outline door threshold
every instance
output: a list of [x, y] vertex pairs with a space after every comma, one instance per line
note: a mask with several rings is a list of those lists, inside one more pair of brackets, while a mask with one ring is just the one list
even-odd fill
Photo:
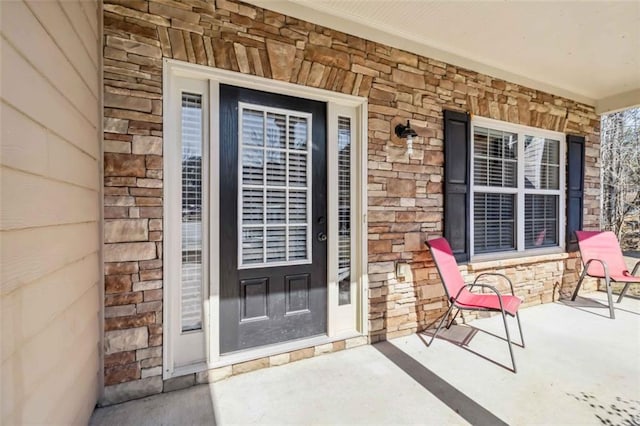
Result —
[[295, 351], [301, 349], [335, 342], [362, 336], [362, 334], [354, 331], [348, 331], [331, 337], [323, 335], [291, 341], [283, 343], [279, 343], [240, 351], [225, 355], [221, 355], [219, 359], [209, 364], [208, 369], [217, 368], [240, 363], [266, 357]]

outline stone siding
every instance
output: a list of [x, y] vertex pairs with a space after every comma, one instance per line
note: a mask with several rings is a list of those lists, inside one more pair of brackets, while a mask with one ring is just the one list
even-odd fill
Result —
[[[180, 60], [368, 98], [368, 146], [369, 335], [371, 342], [410, 333], [423, 329], [444, 311], [443, 289], [423, 240], [442, 234], [443, 108], [467, 111], [472, 114], [540, 128], [583, 135], [587, 139], [585, 221], [587, 228], [598, 228], [599, 209], [599, 118], [592, 107], [461, 68], [235, 1], [165, 0], [104, 0], [105, 241], [106, 329], [105, 379], [107, 387], [130, 381], [132, 388], [143, 388], [137, 380], [160, 380], [162, 359], [162, 214], [163, 171], [162, 166], [162, 57]], [[517, 280], [533, 277], [533, 283], [518, 283], [518, 291], [530, 304], [550, 301], [555, 287], [575, 281], [575, 260], [572, 256], [505, 270]], [[402, 144], [393, 133], [395, 125], [410, 119], [419, 136], [409, 159]], [[395, 277], [395, 262], [409, 262], [413, 272], [411, 279], [401, 281]]]

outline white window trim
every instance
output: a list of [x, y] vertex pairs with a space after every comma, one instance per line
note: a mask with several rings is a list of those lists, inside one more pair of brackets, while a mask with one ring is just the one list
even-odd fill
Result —
[[[347, 116], [351, 122], [351, 157], [350, 184], [352, 197], [351, 222], [351, 304], [339, 305], [339, 282], [338, 278], [339, 248], [339, 224], [336, 216], [328, 228], [328, 262], [329, 308], [328, 335], [351, 332], [363, 329], [361, 324], [367, 324], [367, 318], [358, 313], [359, 304], [369, 305], [365, 294], [360, 302], [357, 294], [358, 284], [358, 259], [363, 255], [362, 248], [358, 244], [358, 236], [367, 245], [367, 236], [359, 233], [358, 220], [359, 213], [357, 195], [358, 188], [366, 188], [367, 179], [366, 175], [359, 178], [357, 174], [360, 166], [366, 171], [366, 160], [363, 164], [359, 159], [362, 142], [366, 140], [361, 135], [362, 127], [358, 124], [363, 119], [354, 108], [341, 105], [329, 104], [327, 113], [328, 131], [335, 139], [331, 140], [332, 145], [328, 151], [328, 187], [336, 189], [328, 191], [327, 209], [331, 212], [338, 212], [339, 199], [338, 182], [339, 171], [338, 160], [338, 118]], [[360, 319], [356, 322], [354, 331], [353, 318]], [[362, 191], [366, 198], [366, 189]]]
[[[470, 197], [470, 252], [471, 262], [478, 262], [527, 256], [542, 255], [565, 252], [565, 246], [566, 206], [566, 135], [562, 133], [483, 117], [474, 116], [471, 118], [470, 167], [471, 190]], [[488, 192], [493, 193], [516, 194], [516, 250], [477, 254], [474, 251], [474, 192]], [[483, 186], [474, 184], [474, 146], [473, 137], [476, 126], [514, 133], [518, 134], [518, 147], [517, 188]], [[524, 181], [524, 135], [539, 136], [559, 141], [559, 190], [535, 189], [525, 189], [521, 186]], [[524, 221], [525, 213], [525, 194], [559, 195], [558, 216], [558, 246], [530, 249], [525, 249]]]
[[[368, 296], [367, 197], [367, 98], [360, 97], [194, 64], [168, 59], [163, 59], [163, 97], [164, 191], [164, 207], [163, 278], [164, 282], [163, 303], [163, 379], [169, 378], [324, 343], [368, 334]], [[328, 210], [329, 227], [327, 281], [328, 287], [327, 335], [313, 338], [273, 345], [222, 356], [219, 351], [219, 262], [219, 203], [210, 203], [208, 235], [208, 258], [209, 272], [205, 279], [207, 290], [203, 313], [206, 348], [206, 360], [188, 365], [175, 366], [174, 349], [175, 305], [178, 300], [171, 289], [176, 287], [175, 275], [176, 263], [169, 261], [181, 236], [174, 231], [177, 212], [169, 201], [180, 188], [180, 180], [173, 177], [176, 167], [171, 142], [175, 140], [177, 128], [170, 115], [175, 103], [175, 80], [180, 77], [207, 82], [209, 90], [209, 132], [211, 139], [207, 154], [208, 170], [216, 170], [219, 162], [219, 144], [214, 142], [219, 134], [219, 85], [224, 84], [326, 102], [327, 110]], [[338, 306], [337, 257], [332, 258], [332, 233], [337, 234], [337, 198], [332, 210], [332, 188], [338, 186], [337, 165], [332, 166], [332, 158], [337, 158], [337, 116], [347, 114], [347, 108], [354, 119], [356, 139], [352, 142], [353, 176], [352, 218], [354, 222], [353, 233], [352, 261], [355, 266], [352, 272], [352, 305]], [[209, 173], [207, 199], [216, 200], [220, 190], [219, 173]], [[348, 307], [353, 311], [344, 315]], [[345, 319], [352, 325], [345, 326]], [[336, 125], [331, 124], [335, 117]]]

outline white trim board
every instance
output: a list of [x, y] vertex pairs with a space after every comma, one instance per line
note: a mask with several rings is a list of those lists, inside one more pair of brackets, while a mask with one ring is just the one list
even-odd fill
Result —
[[[470, 187], [470, 254], [472, 263], [481, 261], [557, 253], [565, 250], [565, 242], [564, 238], [566, 223], [566, 180], [564, 170], [566, 166], [566, 137], [564, 133], [477, 116], [471, 116], [471, 141], [469, 154], [471, 158], [470, 174], [472, 181]], [[482, 127], [490, 129], [514, 133], [518, 135], [517, 176], [518, 185], [514, 188], [474, 185], [474, 144], [473, 139], [475, 127]], [[474, 192], [484, 192], [510, 194], [516, 195], [515, 230], [516, 234], [515, 238], [516, 246], [515, 250], [475, 254], [473, 236], [474, 238], [474, 220], [473, 216], [474, 202]], [[552, 139], [559, 141], [559, 185], [558, 190], [526, 189], [519, 184], [524, 181], [524, 134]], [[558, 246], [525, 249], [525, 209], [524, 194], [558, 195]]]
[[214, 80], [221, 84], [227, 84], [262, 91], [306, 98], [319, 101], [330, 102], [353, 107], [361, 107], [367, 102], [367, 98], [302, 85], [246, 74], [190, 63], [165, 58], [163, 62], [164, 72], [168, 71], [176, 76]]
[[622, 93], [598, 100], [596, 103], [596, 114], [607, 114], [616, 112], [640, 106], [640, 89]]
[[[285, 352], [291, 347], [307, 347], [319, 341], [326, 342], [368, 334], [367, 229], [366, 218], [367, 202], [367, 98], [360, 97], [198, 65], [167, 59], [163, 60], [164, 153], [165, 177], [164, 233], [164, 276], [163, 379], [232, 363], [239, 359], [248, 360]], [[210, 142], [203, 155], [209, 170], [216, 170], [219, 162], [219, 145], [216, 140], [219, 133], [219, 85], [223, 84], [327, 102], [327, 123], [339, 116], [351, 116], [355, 139], [352, 143], [353, 180], [352, 185], [352, 229], [356, 236], [353, 240], [352, 302], [348, 309], [343, 306], [332, 307], [331, 303], [337, 300], [337, 282], [332, 277], [337, 267], [328, 266], [327, 335], [251, 349], [227, 355], [219, 355], [219, 252], [214, 248], [219, 247], [219, 203], [210, 203], [208, 234], [208, 261], [209, 271], [205, 278], [208, 293], [204, 302], [203, 311], [205, 318], [203, 326], [207, 362], [194, 358], [191, 364], [175, 365], [175, 330], [178, 319], [175, 306], [180, 300], [174, 291], [180, 281], [175, 271], [176, 265], [168, 260], [175, 257], [176, 243], [179, 251], [180, 237], [174, 228], [180, 216], [175, 206], [175, 194], [180, 192], [180, 179], [176, 179], [176, 162], [180, 159], [171, 143], [177, 136], [175, 82], [186, 79], [198, 81], [202, 84], [208, 83], [209, 114], [208, 133]], [[202, 179], [208, 183], [208, 199], [217, 200], [220, 188], [219, 173], [211, 173]], [[329, 124], [327, 135], [327, 159], [337, 158], [337, 134], [331, 135], [333, 127]], [[337, 225], [337, 212], [328, 211], [329, 226]], [[333, 184], [337, 186], [337, 176], [328, 175], [329, 195]]]
[[[166, 259], [181, 259], [182, 229], [176, 224], [181, 223], [181, 169], [182, 147], [180, 130], [181, 96], [183, 91], [199, 95], [202, 100], [202, 163], [204, 164], [214, 156], [209, 151], [217, 146], [208, 144], [210, 125], [205, 115], [209, 108], [210, 93], [207, 82], [181, 77], [172, 78], [167, 77], [164, 92], [163, 116], [165, 123], [163, 137], [164, 204], [163, 225], [164, 238], [163, 245], [163, 307], [163, 342], [168, 341], [175, 342], [175, 345], [163, 345], [163, 357], [177, 363], [201, 362], [207, 359], [205, 342], [208, 331], [208, 322], [204, 320], [210, 307], [206, 302], [202, 308], [202, 325], [200, 329], [183, 332], [181, 322], [181, 303], [171, 303], [176, 300], [181, 300], [180, 286], [169, 283], [181, 283], [181, 262], [175, 267], [167, 267]], [[209, 286], [205, 285], [209, 270], [209, 264], [204, 260], [208, 258], [209, 237], [208, 222], [203, 220], [201, 229], [202, 239], [201, 255], [202, 263], [202, 299], [207, 302]], [[209, 203], [209, 194], [202, 190], [202, 218], [211, 214], [210, 209], [217, 209], [217, 203]], [[202, 167], [201, 179], [203, 184], [209, 180], [208, 167]], [[168, 364], [164, 364], [163, 372], [167, 373]]]

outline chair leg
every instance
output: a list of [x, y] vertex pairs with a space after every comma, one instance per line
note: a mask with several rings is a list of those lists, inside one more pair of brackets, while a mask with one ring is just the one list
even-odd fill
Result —
[[522, 330], [519, 316], [519, 312], [516, 312], [516, 317], [518, 325], [520, 335], [521, 339], [522, 346], [524, 349], [525, 345], [524, 338], [523, 339], [523, 334]]
[[514, 373], [517, 373], [516, 365], [512, 347], [512, 342], [511, 344], [510, 336], [507, 324], [506, 317], [504, 310], [501, 311], [501, 312], [505, 329], [510, 354]]
[[612, 292], [611, 283], [609, 278], [608, 275], [605, 279], [608, 300], [610, 313], [610, 317], [611, 319], [615, 319], [614, 307], [612, 299]]
[[428, 345], [426, 346], [431, 346], [432, 343], [436, 336], [440, 330], [442, 326], [446, 320], [453, 308], [453, 304], [452, 303], [446, 314], [444, 315], [437, 328], [436, 331], [430, 340]]
[[446, 328], [446, 329], [450, 329], [451, 326], [455, 320], [457, 316], [460, 312], [462, 310], [458, 309], [454, 315], [447, 325]]
[[578, 292], [583, 280], [585, 277], [587, 272], [587, 268], [584, 268], [577, 285], [571, 298], [571, 301], [575, 301], [576, 298], [578, 294]]
[[630, 282], [628, 283], [626, 283], [621, 292], [616, 302], [616, 303], [620, 303], [622, 300], [628, 288], [631, 284]]

